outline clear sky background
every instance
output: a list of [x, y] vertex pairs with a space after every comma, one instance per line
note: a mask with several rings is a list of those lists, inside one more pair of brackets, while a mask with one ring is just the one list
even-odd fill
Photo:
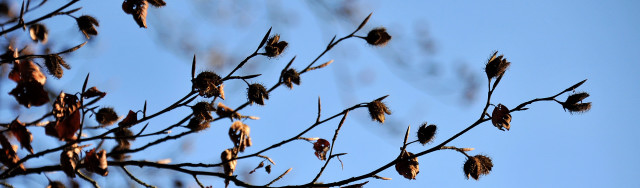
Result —
[[[302, 84], [292, 90], [282, 87], [272, 93], [265, 106], [249, 106], [241, 114], [260, 116], [260, 120], [247, 120], [254, 145], [244, 153], [249, 154], [299, 133], [315, 121], [317, 97], [322, 99], [322, 117], [328, 117], [350, 106], [390, 94], [385, 101], [393, 112], [382, 125], [370, 120], [364, 108], [350, 113], [339, 135], [333, 152], [349, 154], [342, 157], [343, 170], [337, 160], [331, 162], [320, 181], [331, 182], [367, 173], [397, 157], [407, 125], [411, 125], [412, 137], [424, 121], [439, 125], [434, 146], [470, 125], [478, 117], [486, 99], [486, 81], [483, 70], [486, 60], [496, 49], [512, 63], [493, 97], [493, 104], [501, 103], [511, 108], [533, 98], [551, 96], [584, 79], [589, 80], [577, 90], [592, 94], [586, 101], [594, 103], [590, 112], [572, 115], [553, 102], [532, 104], [530, 110], [514, 113], [510, 132], [499, 131], [489, 123], [482, 124], [448, 145], [475, 148], [469, 155], [484, 154], [492, 157], [494, 165], [492, 172], [478, 181], [465, 179], [461, 169], [466, 157], [453, 151], [439, 151], [420, 157], [420, 172], [416, 180], [403, 179], [392, 167], [378, 175], [394, 179], [390, 181], [369, 179], [368, 187], [640, 187], [637, 177], [640, 164], [636, 158], [640, 142], [636, 135], [640, 130], [632, 118], [640, 102], [639, 52], [640, 46], [640, 4], [636, 1], [472, 1], [357, 1], [353, 25], [318, 9], [318, 4], [293, 1], [243, 2], [239, 6], [229, 2], [210, 7], [168, 0], [165, 8], [149, 8], [148, 29], [139, 29], [131, 17], [121, 11], [119, 1], [81, 1], [81, 13], [93, 15], [100, 20], [99, 36], [67, 60], [74, 67], [60, 80], [49, 79], [49, 86], [71, 92], [79, 91], [86, 74], [91, 73], [90, 86], [95, 85], [109, 94], [99, 105], [112, 106], [123, 116], [129, 109], [140, 110], [147, 99], [149, 112], [158, 111], [190, 91], [190, 63], [194, 52], [198, 57], [198, 71], [211, 70], [225, 75], [245, 56], [250, 54], [270, 27], [291, 45], [282, 57], [271, 59], [261, 57], [252, 59], [239, 75], [263, 73], [256, 81], [271, 87], [276, 80], [279, 72], [293, 56], [298, 56], [292, 66], [301, 70], [320, 53], [333, 35], [346, 36], [372, 11], [374, 15], [360, 35], [375, 27], [385, 26], [394, 39], [384, 48], [371, 47], [360, 39], [350, 39], [340, 44], [319, 61], [336, 60], [329, 67], [303, 75]], [[270, 175], [261, 170], [251, 175], [245, 174], [259, 163], [259, 159], [239, 160], [236, 174], [257, 184], [265, 184], [289, 168], [294, 169], [275, 185], [302, 184], [311, 180], [324, 163], [314, 156], [311, 143], [296, 141], [265, 153], [277, 162]], [[176, 162], [218, 163], [221, 150], [232, 147], [227, 135], [229, 120], [214, 122], [210, 129], [133, 155], [133, 159], [155, 160], [169, 158]], [[59, 49], [82, 42], [72, 19], [59, 17], [49, 22], [51, 42], [60, 45]], [[197, 186], [191, 177], [172, 174], [151, 168], [131, 169], [148, 183], [164, 187], [181, 178], [189, 188]], [[230, 81], [224, 84], [228, 95], [224, 103], [233, 108], [245, 102], [245, 82]], [[156, 130], [177, 121], [191, 110], [184, 108], [150, 121], [150, 128]], [[340, 118], [322, 125], [304, 136], [330, 140]], [[95, 178], [105, 187], [118, 187], [126, 177], [120, 169], [110, 168], [109, 178]], [[471, 79], [477, 85], [473, 101], [462, 97], [465, 82], [459, 76], [460, 71], [472, 74]], [[27, 186], [44, 186], [47, 180], [39, 175], [11, 181]], [[209, 64], [211, 48], [228, 55], [225, 66]], [[436, 51], [427, 51], [415, 47], [425, 34]], [[205, 185], [224, 186], [222, 179], [201, 177]], [[34, 150], [40, 151], [58, 144], [50, 137], [51, 142], [34, 145]], [[17, 115], [3, 108], [2, 121], [9, 121]], [[44, 157], [43, 165], [55, 164], [58, 154]], [[412, 145], [408, 150], [417, 153], [431, 146]], [[400, 59], [411, 64], [410, 71], [398, 67]], [[145, 144], [150, 140], [137, 139], [133, 147]], [[63, 173], [51, 173], [52, 179], [65, 177]], [[33, 130], [36, 143], [43, 131]], [[116, 143], [104, 143], [109, 151]], [[9, 101], [11, 96], [3, 96], [2, 101]], [[13, 85], [1, 88], [7, 92]], [[225, 10], [215, 7], [235, 7]], [[210, 171], [223, 171], [216, 167]]]

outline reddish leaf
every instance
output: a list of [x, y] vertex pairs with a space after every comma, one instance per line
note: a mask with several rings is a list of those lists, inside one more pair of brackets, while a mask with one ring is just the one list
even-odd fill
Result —
[[121, 127], [129, 127], [136, 123], [137, 119], [137, 114], [134, 112], [130, 110], [128, 114], [118, 125]]
[[34, 153], [32, 148], [31, 143], [33, 140], [33, 136], [23, 123], [16, 119], [9, 125], [9, 129], [16, 139], [20, 142], [21, 146], [21, 147], [26, 149], [32, 154]]
[[57, 121], [55, 128], [56, 131], [58, 136], [61, 140], [65, 140], [69, 141], [71, 140], [75, 140], [76, 138], [75, 132], [80, 128], [81, 124], [80, 114], [78, 110], [75, 110], [74, 112], [60, 121]]
[[321, 160], [326, 160], [326, 153], [328, 152], [330, 144], [327, 140], [323, 139], [319, 139], [314, 143], [313, 148], [315, 151], [315, 155]]
[[99, 97], [101, 98], [105, 96], [106, 94], [106, 93], [99, 90], [98, 90], [95, 86], [90, 88], [82, 94], [82, 97], [86, 98], [86, 99], [94, 97]]
[[48, 93], [44, 89], [43, 85], [37, 82], [32, 80], [33, 81], [20, 81], [17, 85], [9, 94], [14, 96], [18, 103], [28, 108], [32, 106], [40, 106], [46, 104], [49, 100]]
[[14, 81], [20, 83], [20, 82], [35, 81], [41, 84], [42, 85], [44, 85], [46, 81], [46, 78], [37, 65], [30, 60], [26, 60], [28, 61], [19, 61], [18, 63], [14, 63], [14, 66], [10, 74], [9, 73], [9, 78]]

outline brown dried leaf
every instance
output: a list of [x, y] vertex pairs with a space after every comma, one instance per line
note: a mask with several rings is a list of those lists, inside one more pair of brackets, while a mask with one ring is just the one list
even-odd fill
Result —
[[155, 7], [161, 7], [166, 5], [166, 1], [165, 3], [164, 0], [146, 0], [148, 3]]
[[322, 160], [326, 160], [326, 155], [329, 150], [330, 142], [324, 139], [319, 139], [314, 143], [313, 148], [315, 150], [315, 154], [318, 159]]
[[72, 178], [76, 177], [75, 176], [75, 172], [79, 159], [80, 147], [79, 147], [75, 144], [71, 146], [66, 148], [61, 152], [60, 159], [60, 164], [64, 173], [68, 176]]
[[40, 70], [39, 66], [38, 66], [30, 60], [27, 60], [23, 61], [18, 61], [18, 63], [14, 63], [14, 66], [10, 74], [9, 73], [9, 78], [18, 83], [23, 82], [35, 81], [41, 84], [42, 85], [44, 85], [46, 81], [46, 77]]
[[76, 137], [75, 132], [79, 129], [81, 125], [80, 112], [77, 110], [73, 111], [70, 115], [59, 121], [58, 120], [56, 126], [55, 124], [55, 129], [57, 133], [59, 139], [68, 141], [72, 140], [76, 140]]
[[18, 103], [28, 108], [32, 106], [40, 106], [45, 104], [49, 102], [49, 99], [47, 91], [45, 91], [43, 85], [35, 81], [25, 81], [27, 82], [20, 81], [17, 85], [9, 94], [14, 96]]
[[[12, 146], [4, 135], [5, 134], [0, 134], [0, 143], [3, 147], [4, 148], [0, 149], [0, 162], [4, 164], [6, 166], [10, 168], [13, 168], [17, 163], [20, 159], [16, 153], [17, 147]], [[19, 164], [18, 171], [25, 171], [23, 164]]]
[[83, 97], [86, 99], [94, 97], [98, 97], [102, 98], [102, 97], [106, 96], [106, 93], [99, 90], [98, 90], [95, 86], [90, 88], [82, 94], [82, 98]]
[[14, 119], [9, 126], [9, 129], [14, 136], [20, 143], [21, 147], [26, 149], [32, 154], [34, 153], [31, 144], [32, 140], [33, 142], [33, 137], [29, 130], [26, 128], [25, 124], [21, 123], [18, 119]]
[[[224, 161], [229, 161], [223, 164], [223, 166], [225, 175], [230, 176], [232, 176], [237, 164], [237, 160], [230, 160], [237, 157], [237, 153], [236, 149], [227, 149], [221, 153], [221, 160]], [[227, 187], [229, 183], [229, 180], [225, 180], [225, 187]]]
[[231, 140], [234, 144], [234, 148], [237, 148], [240, 152], [244, 151], [246, 147], [248, 147], [252, 145], [250, 136], [250, 127], [240, 121], [237, 121], [233, 122], [229, 130], [229, 136]]
[[216, 110], [216, 114], [220, 117], [227, 117], [233, 120], [234, 119], [240, 119], [241, 117], [240, 113], [234, 112], [234, 110], [219, 102]]
[[137, 120], [137, 114], [131, 110], [127, 113], [129, 114], [118, 124], [120, 127], [129, 127], [133, 125]]
[[141, 28], [147, 28], [146, 21], [146, 20], [148, 5], [147, 1], [140, 1], [136, 4], [134, 4], [133, 10], [132, 14], [133, 18], [136, 22]]
[[91, 172], [94, 172], [102, 176], [104, 176], [108, 175], [108, 170], [107, 168], [108, 166], [106, 158], [106, 151], [104, 150], [100, 150], [100, 151], [96, 153], [95, 150], [97, 149], [93, 149], [88, 152], [86, 152], [86, 157], [85, 155], [84, 163], [87, 170]]

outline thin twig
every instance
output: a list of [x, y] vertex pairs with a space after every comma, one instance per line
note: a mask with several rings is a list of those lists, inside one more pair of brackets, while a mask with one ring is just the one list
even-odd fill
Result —
[[335, 142], [337, 138], [339, 132], [341, 128], [345, 121], [349, 111], [347, 111], [344, 115], [335, 131], [331, 144], [329, 154], [330, 157], [326, 160], [324, 165], [321, 168], [319, 172], [316, 176], [311, 182], [311, 183], [315, 183], [319, 178], [322, 174], [328, 164], [333, 156], [332, 155], [333, 149], [335, 145]]
[[269, 183], [264, 186], [267, 187], [274, 183], [282, 178], [292, 170], [292, 168], [289, 168], [289, 169], [275, 179], [273, 180]]
[[94, 180], [84, 174], [79, 171], [76, 171], [76, 175], [77, 174], [83, 179], [89, 182], [96, 188], [100, 188], [99, 184]]
[[197, 175], [193, 175], [193, 177], [197, 183], [201, 188], [205, 188], [205, 186], [201, 183], [197, 177]]
[[139, 184], [148, 188], [156, 188], [156, 186], [151, 185], [147, 184], [141, 180], [137, 178], [131, 173], [123, 166], [121, 166], [121, 167], [128, 176], [132, 179]]

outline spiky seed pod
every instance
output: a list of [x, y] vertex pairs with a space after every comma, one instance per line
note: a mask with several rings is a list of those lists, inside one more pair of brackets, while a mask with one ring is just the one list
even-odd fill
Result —
[[300, 76], [298, 72], [295, 69], [291, 68], [284, 72], [282, 76], [284, 84], [289, 88], [292, 89], [293, 85], [294, 84], [299, 85], [300, 83]]
[[485, 175], [489, 174], [493, 166], [491, 159], [489, 157], [482, 155], [474, 155], [476, 156], [468, 157], [466, 162], [464, 163], [463, 170], [467, 179], [471, 177], [476, 180], [478, 180], [480, 176], [481, 175]]
[[404, 150], [401, 156], [396, 163], [395, 166], [397, 172], [404, 177], [411, 180], [416, 179], [415, 177], [416, 177], [419, 172], [419, 165], [417, 157], [410, 158], [415, 154], [405, 151]]
[[590, 110], [591, 106], [591, 102], [582, 103], [582, 99], [583, 100], [590, 96], [588, 93], [584, 92], [578, 92], [580, 93], [576, 93], [569, 96], [568, 97], [565, 102], [561, 102], [562, 105], [564, 109], [568, 110], [572, 113], [583, 112]]
[[503, 57], [503, 55], [496, 56], [498, 52], [496, 50], [492, 56], [487, 62], [485, 69], [486, 74], [489, 79], [494, 78], [503, 74], [510, 65], [510, 61], [509, 63], [506, 58]]
[[221, 91], [220, 85], [222, 84], [222, 80], [220, 76], [215, 73], [207, 71], [200, 73], [196, 78], [192, 80], [192, 87], [193, 87], [195, 91], [199, 92], [199, 95], [204, 97], [207, 98], [214, 97], [212, 96], [220, 97]]
[[42, 24], [37, 23], [30, 26], [29, 31], [31, 39], [35, 42], [40, 42], [43, 44], [45, 44], [48, 40], [48, 29]]
[[90, 35], [94, 35], [94, 36], [98, 34], [98, 32], [95, 27], [95, 26], [99, 26], [99, 24], [98, 20], [91, 16], [87, 15], [84, 15], [77, 18], [76, 17], [77, 24], [80, 30], [85, 36], [88, 40], [90, 37]]
[[214, 111], [215, 109], [211, 103], [206, 102], [202, 101], [204, 102], [199, 102], [197, 103], [193, 106], [191, 108], [193, 112], [194, 118], [200, 119], [203, 120], [212, 120], [213, 118], [210, 113], [210, 111]]
[[95, 113], [96, 121], [102, 126], [106, 126], [114, 124], [118, 119], [118, 116], [114, 109], [109, 107], [102, 107], [104, 108], [100, 108], [96, 114]]
[[590, 96], [588, 93], [584, 92], [579, 92], [581, 93], [576, 93], [569, 96], [567, 99], [565, 103], [575, 104], [582, 101], [583, 100]]
[[189, 123], [187, 124], [187, 128], [188, 128], [194, 131], [201, 131], [206, 129], [210, 127], [210, 122], [206, 120], [197, 118], [193, 117], [195, 118], [190, 119]]
[[493, 110], [491, 119], [494, 126], [504, 131], [503, 127], [507, 130], [511, 129], [510, 128], [510, 122], [512, 117], [508, 108], [502, 104], [498, 104]]
[[62, 67], [69, 69], [71, 68], [64, 60], [62, 57], [56, 54], [50, 54], [52, 55], [48, 55], [44, 58], [45, 60], [45, 66], [46, 66], [49, 73], [55, 77], [59, 79], [63, 76], [63, 71]]
[[269, 39], [265, 47], [265, 55], [269, 57], [275, 57], [279, 55], [284, 51], [288, 44], [286, 41], [279, 41], [280, 37], [278, 34], [277, 34], [270, 38]]
[[264, 101], [265, 99], [269, 99], [269, 94], [264, 86], [260, 84], [254, 83], [256, 84], [250, 84], [247, 90], [248, 99], [251, 104], [256, 103], [260, 105], [264, 105]]
[[424, 145], [431, 142], [435, 137], [435, 136], [437, 129], [436, 125], [432, 124], [427, 126], [427, 123], [425, 122], [419, 127], [417, 135], [419, 142]]
[[375, 100], [367, 104], [368, 110], [370, 115], [372, 119], [381, 123], [384, 123], [385, 119], [385, 114], [389, 115], [392, 113], [391, 112], [384, 103], [380, 100]]
[[384, 46], [390, 41], [392, 37], [387, 33], [386, 28], [382, 27], [380, 27], [372, 30], [368, 33], [367, 37], [364, 38], [367, 42], [368, 43], [375, 46]]

